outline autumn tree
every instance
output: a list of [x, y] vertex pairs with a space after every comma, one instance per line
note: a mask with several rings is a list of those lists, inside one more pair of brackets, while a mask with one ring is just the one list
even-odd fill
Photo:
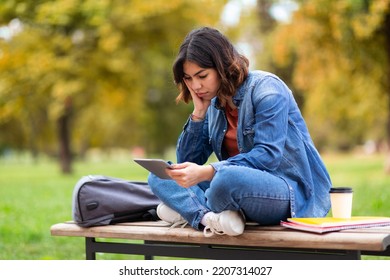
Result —
[[[177, 137], [179, 126], [176, 122], [178, 116], [173, 109], [176, 92], [171, 77], [171, 63], [178, 45], [189, 30], [198, 25], [215, 25], [219, 20], [219, 14], [226, 1], [164, 1], [158, 0], [150, 1], [134, 0], [130, 1], [112, 0], [97, 1], [93, 0], [53, 0], [21, 1], [5, 0], [0, 3], [0, 24], [6, 25], [17, 20], [23, 28], [11, 37], [0, 40], [0, 114], [0, 145], [16, 148], [28, 148], [36, 152], [44, 151], [60, 155], [62, 172], [71, 173], [71, 155], [89, 147], [130, 147], [134, 145], [145, 145], [151, 152], [160, 151]], [[178, 113], [187, 110], [179, 107]]]
[[293, 65], [292, 71], [294, 85], [303, 92], [305, 101], [304, 113], [313, 134], [315, 142], [322, 147], [333, 147], [337, 149], [349, 149], [370, 139], [378, 141], [387, 137], [384, 128], [389, 126], [385, 124], [390, 122], [390, 110], [389, 60], [390, 56], [389, 45], [389, 25], [390, 1], [386, 0], [375, 1], [363, 0], [341, 0], [337, 1], [317, 0], [315, 1], [296, 1], [300, 7], [293, 15], [291, 22], [279, 26], [274, 34], [273, 47], [273, 57], [275, 62], [282, 66]]

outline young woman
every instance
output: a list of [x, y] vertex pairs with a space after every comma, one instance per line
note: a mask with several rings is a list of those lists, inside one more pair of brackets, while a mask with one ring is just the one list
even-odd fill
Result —
[[[153, 192], [164, 202], [156, 210], [161, 219], [173, 224], [190, 224], [194, 229], [204, 230], [205, 237], [215, 234], [239, 235], [243, 233], [246, 221], [252, 221], [264, 225], [277, 224], [289, 217], [324, 217], [330, 209], [329, 194], [331, 180], [323, 162], [313, 143], [303, 118], [291, 92], [282, 80], [269, 72], [248, 70], [249, 60], [239, 53], [228, 39], [216, 29], [205, 27], [189, 32], [182, 44], [173, 67], [174, 79], [179, 89], [177, 100], [193, 104], [193, 111], [185, 124], [177, 144], [177, 163], [167, 172], [173, 180], [160, 179], [151, 173], [148, 180]], [[208, 163], [211, 153], [216, 155], [218, 162]]]

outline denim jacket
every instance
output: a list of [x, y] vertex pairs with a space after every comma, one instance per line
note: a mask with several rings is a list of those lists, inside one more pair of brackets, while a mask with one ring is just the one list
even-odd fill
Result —
[[318, 217], [325, 216], [328, 212], [330, 207], [329, 190], [331, 186], [331, 179], [321, 158], [313, 143], [304, 120], [290, 90], [283, 81], [273, 74], [262, 71], [251, 71], [246, 79], [236, 92], [233, 101], [238, 109], [238, 119], [237, 138], [239, 154], [229, 158], [223, 150], [223, 141], [227, 126], [227, 122], [224, 110], [219, 106], [217, 98], [212, 99], [204, 121], [193, 122], [189, 117], [177, 142], [177, 162], [183, 162], [187, 161], [199, 164], [205, 164], [213, 151], [220, 162], [211, 163], [217, 173], [222, 166], [231, 165], [237, 165], [250, 167], [268, 172], [283, 179], [287, 184], [290, 190], [290, 205], [292, 217]]

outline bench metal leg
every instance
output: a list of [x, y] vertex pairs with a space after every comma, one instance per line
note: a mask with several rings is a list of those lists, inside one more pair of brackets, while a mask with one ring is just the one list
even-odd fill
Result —
[[86, 260], [96, 260], [96, 252], [94, 248], [94, 246], [96, 243], [96, 242], [95, 238], [86, 237], [85, 240], [85, 246], [86, 256]]
[[[154, 260], [154, 256], [149, 254], [148, 255], [144, 255], [144, 259], [147, 260]], [[150, 244], [151, 242], [145, 240], [144, 243], [145, 244]]]

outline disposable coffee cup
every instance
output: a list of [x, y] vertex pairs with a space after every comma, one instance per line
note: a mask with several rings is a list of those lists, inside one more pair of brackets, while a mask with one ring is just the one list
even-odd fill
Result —
[[348, 187], [336, 187], [330, 189], [330, 195], [332, 212], [332, 216], [335, 218], [342, 218], [347, 219], [351, 218], [352, 210], [353, 192], [352, 188]]

